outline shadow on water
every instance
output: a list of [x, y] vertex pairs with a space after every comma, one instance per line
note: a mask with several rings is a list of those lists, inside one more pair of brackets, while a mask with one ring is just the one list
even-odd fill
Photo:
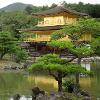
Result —
[[[8, 100], [9, 97], [10, 99], [13, 95], [18, 94], [22, 95], [24, 99], [21, 100], [31, 100], [31, 96], [30, 98], [31, 93], [31, 89], [36, 86], [40, 87], [39, 88], [48, 92], [53, 91], [57, 91], [57, 82], [51, 77], [50, 76], [37, 73], [33, 75], [29, 75], [25, 72], [13, 72], [9, 71], [11, 72], [5, 71], [7, 72], [1, 71], [0, 74], [0, 100]], [[88, 66], [85, 64], [84, 66], [86, 67], [87, 66], [89, 71], [90, 70], [91, 70], [95, 72], [95, 76], [91, 78], [89, 77], [82, 77], [80, 80], [81, 86], [85, 89], [89, 91], [92, 95], [100, 98], [100, 63], [91, 63], [93, 64], [88, 64]], [[25, 99], [25, 98], [29, 98], [30, 99]]]

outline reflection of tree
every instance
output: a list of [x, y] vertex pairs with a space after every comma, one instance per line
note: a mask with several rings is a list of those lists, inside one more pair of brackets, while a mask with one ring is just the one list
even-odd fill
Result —
[[91, 70], [95, 73], [93, 78], [91, 78], [91, 88], [89, 89], [91, 93], [92, 94], [97, 97], [100, 97], [100, 63], [99, 62], [95, 62], [91, 64]]
[[36, 85], [42, 89], [47, 90], [45, 91], [54, 90], [55, 92], [56, 88], [55, 90], [55, 84], [54, 84], [55, 82], [53, 78], [48, 76], [42, 75], [44, 76], [38, 75], [33, 75], [27, 76], [22, 73], [16, 72], [0, 72], [0, 100], [1, 100], [2, 97], [2, 100], [8, 100], [7, 97], [15, 95], [17, 93], [18, 93], [22, 95], [30, 95], [31, 93], [30, 94], [32, 87], [36, 86]]
[[4, 85], [5, 83], [5, 81], [2, 74], [0, 72], [0, 84], [2, 81]]
[[[100, 63], [96, 63], [95, 65], [97, 66], [95, 67], [96, 77], [97, 77], [97, 83], [99, 87], [100, 87]], [[99, 89], [100, 89], [100, 88]]]
[[6, 73], [1, 73], [0, 76], [3, 76], [1, 77], [3, 78], [0, 77], [1, 80], [2, 78], [1, 82], [0, 80], [0, 89], [1, 93], [7, 95], [5, 94], [10, 93], [12, 95], [18, 93], [24, 94], [24, 91], [28, 90], [28, 84], [29, 86], [27, 78], [25, 78], [23, 74], [19, 73], [16, 73], [8, 72]]
[[44, 75], [36, 75], [32, 76], [29, 76], [28, 79], [30, 83], [31, 81], [32, 85], [33, 83], [35, 87], [36, 86], [46, 91], [52, 91], [50, 90], [54, 91], [57, 91], [58, 87], [57, 89], [57, 83], [54, 78], [51, 77], [47, 75], [48, 76]]

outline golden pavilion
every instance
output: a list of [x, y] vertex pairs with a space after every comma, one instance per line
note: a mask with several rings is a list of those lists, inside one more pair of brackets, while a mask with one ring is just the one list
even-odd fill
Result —
[[[78, 12], [73, 10], [67, 9], [63, 7], [59, 6], [58, 6], [54, 8], [52, 8], [50, 9], [45, 11], [34, 13], [32, 15], [33, 17], [41, 19], [41, 21], [38, 21], [38, 24], [32, 28], [28, 29], [22, 29], [18, 31], [23, 32], [27, 32], [28, 34], [28, 35], [24, 40], [24, 42], [33, 44], [36, 43], [34, 44], [38, 43], [37, 44], [41, 43], [45, 43], [49, 41], [50, 41], [50, 36], [54, 31], [62, 29], [64, 25], [69, 25], [67, 24], [75, 23], [78, 19], [79, 18], [84, 16], [88, 16], [87, 14]], [[90, 41], [91, 39], [91, 34], [87, 33], [85, 35], [84, 33], [81, 40], [84, 41]], [[32, 36], [35, 35], [35, 37]], [[65, 37], [68, 38], [68, 36]]]

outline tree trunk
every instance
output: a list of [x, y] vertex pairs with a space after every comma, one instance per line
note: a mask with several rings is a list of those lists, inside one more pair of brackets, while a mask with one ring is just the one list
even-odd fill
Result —
[[78, 57], [78, 62], [77, 62], [80, 66], [81, 64], [81, 57]]
[[76, 73], [76, 83], [78, 86], [79, 82], [79, 73]]
[[61, 92], [62, 90], [62, 72], [60, 71], [58, 71], [58, 92]]
[[[79, 73], [76, 73], [76, 84], [79, 85]], [[80, 66], [81, 64], [81, 57], [78, 57], [78, 60], [77, 62]]]
[[62, 79], [58, 80], [58, 92], [61, 92], [62, 90]]
[[49, 71], [49, 75], [53, 76], [58, 83], [58, 92], [61, 92], [62, 90], [62, 78], [63, 76], [61, 71], [58, 71], [58, 75], [57, 76], [49, 70], [47, 71]]

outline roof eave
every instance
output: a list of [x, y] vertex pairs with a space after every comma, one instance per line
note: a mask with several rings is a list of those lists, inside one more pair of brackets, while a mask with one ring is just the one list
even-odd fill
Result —
[[53, 13], [47, 14], [43, 14], [39, 13], [41, 14], [37, 13], [33, 13], [32, 16], [35, 17], [43, 17], [50, 16], [56, 14], [54, 15], [59, 14], [65, 12], [65, 13], [69, 13], [73, 15], [80, 16], [90, 16], [88, 14], [82, 13], [78, 13], [80, 12], [74, 13], [75, 12], [71, 13], [73, 12], [64, 11], [62, 12]]

